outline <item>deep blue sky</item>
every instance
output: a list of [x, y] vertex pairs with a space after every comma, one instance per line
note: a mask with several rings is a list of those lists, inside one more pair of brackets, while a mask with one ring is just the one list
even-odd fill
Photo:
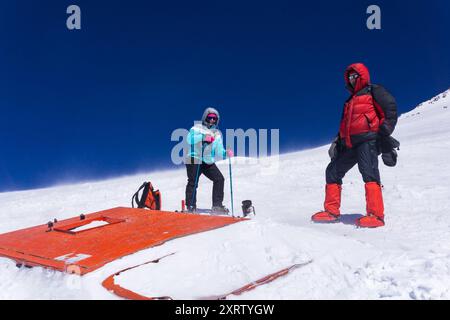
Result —
[[[80, 1], [37, 1], [1, 0], [0, 9], [0, 191], [36, 188], [60, 182], [100, 178], [171, 166], [170, 151], [174, 144], [170, 139], [171, 130], [181, 127], [189, 128], [207, 105], [217, 106], [222, 114], [221, 128], [280, 128], [282, 153], [328, 142], [337, 131], [343, 102], [347, 96], [343, 81], [343, 71], [348, 64], [359, 61], [366, 63], [371, 70], [373, 82], [384, 84], [397, 98], [401, 113], [450, 87], [450, 3], [446, 1], [307, 1], [213, 1]], [[366, 27], [366, 7], [377, 3], [382, 9], [382, 31], [369, 31]], [[82, 31], [66, 30], [66, 7], [71, 4], [80, 5], [82, 12]]]

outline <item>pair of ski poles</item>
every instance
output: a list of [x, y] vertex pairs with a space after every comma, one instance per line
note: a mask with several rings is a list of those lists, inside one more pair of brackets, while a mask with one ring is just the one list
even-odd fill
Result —
[[[232, 172], [231, 157], [228, 157], [229, 167], [230, 184], [231, 202], [231, 209], [232, 215], [234, 218], [234, 206], [233, 191], [232, 176]], [[195, 181], [194, 190], [191, 203], [194, 203], [194, 201], [196, 194], [198, 183], [199, 176], [201, 164], [202, 163], [198, 164]], [[200, 161], [203, 161], [203, 147], [202, 150], [202, 160]]]

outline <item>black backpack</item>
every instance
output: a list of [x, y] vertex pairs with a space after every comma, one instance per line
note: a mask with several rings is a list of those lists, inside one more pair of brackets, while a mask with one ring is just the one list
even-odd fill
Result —
[[[135, 193], [132, 198], [132, 207], [135, 208], [135, 202], [138, 209], [139, 208], [147, 208], [151, 210], [161, 210], [161, 194], [159, 190], [154, 190], [154, 188], [150, 182], [144, 182]], [[139, 196], [139, 192], [143, 190], [142, 194], [143, 195]]]
[[381, 108], [385, 117], [384, 123], [380, 127], [380, 133], [377, 140], [378, 152], [382, 157], [383, 162], [386, 166], [393, 167], [397, 164], [397, 159], [398, 155], [396, 150], [400, 150], [400, 142], [391, 136], [394, 130], [398, 120], [397, 105], [395, 99], [382, 85], [370, 85], [370, 90], [374, 101], [376, 109]]

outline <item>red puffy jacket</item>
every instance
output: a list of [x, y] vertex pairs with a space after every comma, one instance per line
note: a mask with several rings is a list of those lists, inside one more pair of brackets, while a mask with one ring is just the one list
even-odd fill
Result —
[[[348, 148], [352, 148], [352, 140], [356, 140], [356, 138], [361, 138], [358, 140], [374, 138], [380, 132], [385, 135], [390, 135], [394, 129], [397, 119], [397, 107], [394, 99], [383, 87], [370, 85], [370, 76], [369, 71], [365, 65], [361, 63], [357, 63], [349, 66], [345, 72], [345, 80], [348, 88], [352, 95], [345, 104], [339, 132], [340, 138], [344, 140]], [[348, 78], [348, 74], [353, 71], [360, 75], [356, 80], [354, 89], [350, 84]], [[389, 119], [386, 119], [386, 112]], [[382, 105], [379, 104], [380, 100]]]

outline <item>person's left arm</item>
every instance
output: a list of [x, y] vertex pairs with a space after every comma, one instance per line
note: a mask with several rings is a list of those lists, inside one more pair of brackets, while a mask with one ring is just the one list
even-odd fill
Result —
[[374, 99], [375, 105], [377, 109], [381, 109], [384, 117], [379, 129], [379, 133], [383, 136], [388, 136], [392, 134], [394, 130], [397, 123], [398, 116], [397, 111], [397, 104], [395, 98], [382, 86], [378, 85], [373, 87], [372, 95]]

